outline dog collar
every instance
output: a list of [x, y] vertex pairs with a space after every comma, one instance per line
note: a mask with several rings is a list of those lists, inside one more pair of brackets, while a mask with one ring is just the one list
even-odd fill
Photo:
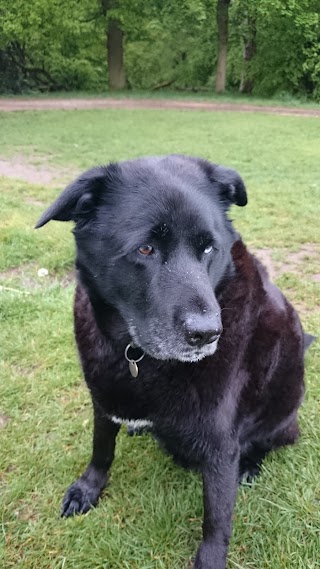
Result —
[[128, 354], [130, 348], [131, 349], [140, 349], [132, 342], [126, 346], [125, 350], [124, 355], [129, 364], [129, 370], [132, 376], [132, 377], [136, 378], [137, 377], [139, 373], [139, 369], [137, 364], [144, 358], [145, 354], [145, 353], [142, 349], [142, 355], [137, 359], [130, 358]]

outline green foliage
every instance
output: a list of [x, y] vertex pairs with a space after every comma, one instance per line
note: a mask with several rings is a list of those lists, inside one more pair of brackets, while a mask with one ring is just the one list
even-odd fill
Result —
[[[21, 92], [34, 89], [45, 90], [101, 90], [107, 86], [106, 33], [108, 18], [118, 19], [125, 34], [125, 63], [128, 86], [134, 89], [154, 88], [163, 85], [178, 89], [212, 89], [217, 57], [217, 31], [216, 16], [217, 0], [121, 0], [110, 2], [106, 0], [71, 0], [67, 2], [63, 0], [0, 0], [0, 92]], [[233, 0], [230, 7], [230, 31], [228, 69], [228, 89], [235, 90], [239, 88], [241, 75], [245, 74], [255, 94], [267, 96], [286, 94], [301, 95], [320, 101], [320, 0]], [[249, 62], [243, 60], [243, 42], [251, 36], [255, 38], [256, 48]]]
[[279, 93], [305, 94], [320, 100], [320, 5], [318, 0], [234, 0], [231, 15], [233, 26], [231, 57], [233, 74], [239, 73], [242, 62], [239, 46], [244, 33], [244, 23], [248, 15], [255, 18], [257, 51], [251, 65], [251, 74], [254, 79], [254, 92], [259, 95], [272, 95]]
[[18, 83], [12, 79], [12, 91], [18, 91], [27, 88], [37, 88], [42, 90], [91, 88], [96, 89], [102, 86], [106, 80], [105, 50], [103, 43], [103, 23], [98, 11], [98, 6], [87, 0], [80, 2], [73, 0], [66, 2], [62, 0], [31, 0], [27, 2], [23, 0], [14, 0], [10, 2], [0, 0], [0, 51], [3, 60], [6, 64], [3, 73], [10, 83], [10, 68], [14, 68], [21, 79]]
[[[320, 54], [320, 27], [319, 4], [315, 13], [316, 3], [309, 0], [291, 0], [284, 3], [279, 0], [268, 3], [264, 0], [261, 4], [260, 16], [266, 23], [265, 27], [260, 26], [258, 41], [259, 47], [256, 63], [256, 73], [259, 90], [273, 92], [280, 90], [295, 92], [303, 91], [315, 96], [320, 96], [319, 58]], [[272, 44], [267, 31], [269, 26], [273, 31]], [[316, 69], [318, 65], [318, 78], [316, 78]], [[265, 53], [268, 53], [268, 61], [266, 61]]]
[[164, 84], [172, 85], [176, 88], [198, 87], [206, 84], [214, 69], [215, 57], [215, 35], [215, 0], [177, 0], [173, 3], [169, 0], [154, 0], [147, 3], [143, 0], [136, 0], [132, 3], [127, 0], [123, 0], [118, 4], [122, 7], [114, 12], [121, 21], [123, 28], [126, 33], [126, 67], [129, 85], [133, 88], [148, 88]]

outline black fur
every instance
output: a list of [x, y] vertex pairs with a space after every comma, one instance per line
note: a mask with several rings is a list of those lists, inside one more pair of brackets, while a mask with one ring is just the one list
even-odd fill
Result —
[[[84, 375], [92, 396], [94, 411], [94, 438], [92, 459], [84, 474], [68, 489], [63, 502], [62, 516], [85, 512], [97, 503], [113, 460], [116, 436], [119, 428], [113, 417], [129, 420], [145, 420], [165, 449], [183, 466], [200, 470], [203, 478], [204, 492], [203, 538], [194, 563], [194, 569], [224, 569], [231, 530], [233, 508], [239, 479], [249, 480], [258, 473], [263, 458], [271, 449], [294, 443], [298, 436], [297, 411], [303, 398], [304, 348], [311, 342], [304, 335], [297, 313], [275, 285], [271, 284], [263, 266], [249, 253], [227, 217], [227, 211], [232, 203], [243, 206], [247, 200], [244, 183], [236, 172], [197, 158], [174, 155], [166, 157], [152, 157], [96, 168], [87, 172], [71, 184], [39, 220], [37, 228], [52, 220], [74, 220], [77, 255], [78, 284], [75, 301], [75, 333]], [[139, 375], [135, 380], [130, 374], [124, 351], [131, 340], [145, 356], [139, 365]]]

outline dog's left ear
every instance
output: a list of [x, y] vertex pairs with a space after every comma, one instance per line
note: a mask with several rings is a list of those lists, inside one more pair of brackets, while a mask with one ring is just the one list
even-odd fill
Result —
[[113, 164], [108, 167], [97, 167], [85, 172], [69, 185], [65, 189], [51, 206], [42, 214], [35, 227], [37, 229], [41, 227], [51, 220], [66, 221], [76, 221], [87, 218], [93, 210], [99, 197], [103, 189], [106, 185], [112, 169]]
[[247, 192], [243, 181], [239, 174], [235, 170], [211, 163], [211, 171], [209, 175], [211, 181], [219, 184], [219, 189], [220, 199], [228, 209], [233, 204], [240, 206], [245, 206], [247, 203]]

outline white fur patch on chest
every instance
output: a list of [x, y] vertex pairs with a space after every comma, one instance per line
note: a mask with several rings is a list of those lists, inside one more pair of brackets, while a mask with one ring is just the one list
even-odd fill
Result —
[[128, 426], [128, 427], [135, 428], [151, 427], [153, 426], [153, 422], [149, 420], [143, 419], [135, 419], [137, 420], [130, 419], [126, 419], [122, 418], [113, 415], [108, 417], [115, 423], [118, 424], [124, 424]]

